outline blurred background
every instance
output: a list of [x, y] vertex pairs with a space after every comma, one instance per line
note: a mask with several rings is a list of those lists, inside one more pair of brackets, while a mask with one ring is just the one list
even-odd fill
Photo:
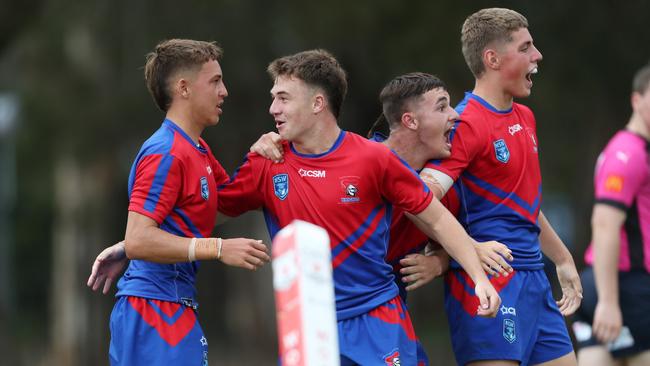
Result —
[[[132, 162], [142, 142], [158, 128], [163, 118], [148, 95], [142, 79], [144, 56], [163, 38], [215, 39], [226, 49], [222, 64], [229, 94], [220, 124], [203, 133], [218, 159], [230, 173], [240, 164], [251, 143], [261, 134], [275, 127], [268, 113], [270, 81], [264, 69], [276, 57], [315, 47], [330, 49], [348, 72], [350, 88], [340, 121], [342, 128], [364, 135], [379, 113], [378, 92], [389, 79], [404, 72], [421, 71], [436, 74], [447, 82], [454, 104], [474, 85], [460, 51], [459, 30], [465, 17], [479, 8], [497, 6], [513, 8], [527, 16], [535, 43], [544, 55], [531, 97], [525, 101], [537, 114], [544, 195], [543, 209], [573, 253], [580, 268], [590, 233], [589, 218], [592, 201], [592, 173], [596, 157], [608, 138], [626, 123], [631, 111], [629, 100], [632, 74], [650, 60], [650, 2], [643, 0], [609, 1], [460, 1], [401, 1], [193, 0], [180, 1], [159, 0], [0, 0], [0, 356], [0, 365], [106, 365], [109, 339], [108, 319], [115, 298], [90, 291], [85, 285], [93, 259], [103, 248], [123, 238], [127, 212], [127, 177]], [[198, 278], [200, 320], [209, 340], [211, 365], [277, 365], [275, 315], [270, 266], [253, 274], [214, 263], [205, 263]], [[434, 365], [454, 365], [442, 304], [442, 284], [437, 281], [413, 293], [409, 298], [414, 324]], [[216, 229], [220, 236], [268, 237], [260, 214], [254, 212]]]

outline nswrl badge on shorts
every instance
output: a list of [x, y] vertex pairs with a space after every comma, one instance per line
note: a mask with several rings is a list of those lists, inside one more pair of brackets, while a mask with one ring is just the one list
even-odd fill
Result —
[[509, 343], [513, 343], [516, 339], [515, 321], [511, 319], [504, 319], [503, 324], [503, 336]]

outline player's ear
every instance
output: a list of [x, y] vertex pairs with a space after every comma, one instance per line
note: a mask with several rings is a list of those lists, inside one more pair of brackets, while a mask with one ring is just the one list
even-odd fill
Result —
[[486, 68], [493, 69], [498, 69], [500, 65], [500, 59], [498, 54], [496, 50], [487, 48], [489, 49], [484, 49], [483, 56], [483, 62]]
[[413, 113], [409, 112], [407, 112], [402, 114], [401, 119], [400, 121], [403, 126], [408, 129], [415, 130], [418, 128], [418, 122], [415, 117]]
[[175, 94], [184, 99], [188, 98], [190, 93], [190, 90], [188, 81], [184, 78], [178, 78], [174, 84], [174, 94]]
[[314, 95], [312, 106], [313, 112], [315, 114], [319, 113], [325, 109], [326, 103], [325, 97], [322, 94], [318, 93]]

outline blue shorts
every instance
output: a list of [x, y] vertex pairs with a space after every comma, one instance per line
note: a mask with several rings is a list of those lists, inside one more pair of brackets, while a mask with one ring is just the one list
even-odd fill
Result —
[[461, 270], [449, 270], [445, 280], [445, 304], [451, 335], [452, 344], [458, 365], [464, 365], [472, 361], [489, 360], [513, 360], [521, 362], [521, 366], [532, 365], [549, 361], [563, 356], [573, 351], [572, 345], [565, 322], [553, 298], [549, 282], [543, 270], [527, 270], [515, 271], [507, 277], [492, 277], [490, 280], [502, 299], [502, 305], [495, 319], [475, 316], [479, 302], [474, 293], [474, 285], [467, 273]]
[[110, 323], [111, 337], [109, 355], [111, 365], [172, 365], [203, 366], [208, 365], [208, 352], [207, 341], [199, 324], [193, 309], [177, 303], [127, 296], [123, 296], [118, 298], [111, 314]]
[[339, 349], [341, 356], [341, 366], [361, 365], [366, 366], [427, 365], [428, 361], [416, 337], [407, 308], [401, 298], [398, 296], [365, 314], [338, 322]]

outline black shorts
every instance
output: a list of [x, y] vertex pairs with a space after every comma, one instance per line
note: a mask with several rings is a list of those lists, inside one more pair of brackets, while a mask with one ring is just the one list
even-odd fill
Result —
[[[624, 328], [617, 340], [607, 345], [614, 358], [628, 357], [650, 349], [650, 274], [642, 270], [627, 272], [619, 272], [619, 302], [621, 307]], [[577, 341], [577, 349], [600, 344], [592, 335], [591, 328], [597, 300], [597, 294], [592, 266], [588, 267], [581, 272], [581, 278], [583, 289], [583, 296], [582, 304], [574, 316], [573, 330]]]

